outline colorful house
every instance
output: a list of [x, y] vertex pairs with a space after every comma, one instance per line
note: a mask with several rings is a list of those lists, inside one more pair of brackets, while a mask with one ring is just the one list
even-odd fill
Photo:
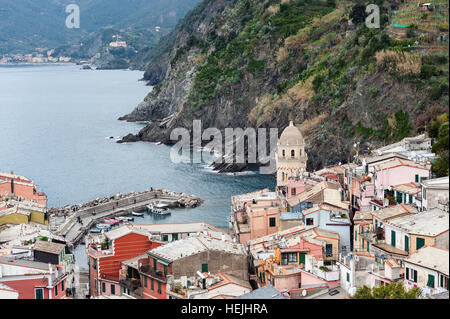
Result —
[[183, 276], [189, 277], [194, 276], [199, 272], [204, 273], [220, 273], [229, 274], [246, 281], [248, 280], [248, 271], [247, 254], [243, 245], [229, 241], [215, 238], [200, 234], [164, 245], [148, 251], [146, 259], [139, 260], [139, 271], [141, 276], [142, 296], [145, 299], [167, 299], [167, 287], [169, 276], [176, 278]]
[[339, 247], [339, 235], [336, 233], [325, 231], [315, 228], [306, 230], [303, 226], [298, 226], [287, 230], [282, 231], [272, 235], [253, 240], [248, 242], [251, 258], [252, 272], [255, 273], [260, 286], [264, 286], [270, 284], [282, 292], [289, 292], [310, 285], [324, 284], [331, 287], [335, 286], [339, 277], [337, 272], [332, 263], [332, 259], [333, 245]]
[[422, 296], [424, 297], [441, 293], [449, 290], [449, 253], [448, 249], [443, 249], [435, 247], [424, 247], [404, 259], [404, 266], [405, 272], [404, 283], [407, 288], [418, 287], [422, 290]]
[[234, 230], [234, 238], [241, 243], [245, 243], [249, 240], [277, 232], [278, 231], [279, 223], [278, 217], [280, 213], [285, 211], [281, 203], [281, 200], [277, 192], [270, 192], [266, 189], [260, 191], [246, 194], [238, 195], [232, 197], [232, 202], [231, 223]]
[[86, 251], [88, 256], [89, 268], [90, 292], [91, 296], [108, 295], [121, 295], [120, 277], [120, 273], [122, 266], [122, 261], [135, 257], [161, 245], [161, 242], [151, 239], [148, 232], [136, 229], [130, 225], [126, 225], [121, 227], [99, 235], [89, 235], [86, 239]]
[[168, 279], [167, 292], [168, 299], [233, 299], [248, 293], [252, 291], [252, 287], [248, 281], [240, 279], [232, 275], [221, 273], [217, 274], [203, 273], [199, 273], [195, 276], [191, 277], [183, 276], [179, 279], [175, 279], [171, 277]]
[[47, 203], [47, 198], [45, 194], [38, 191], [37, 186], [29, 179], [23, 176], [12, 173], [14, 172], [8, 173], [0, 172], [0, 198], [8, 199], [27, 200], [34, 202], [46, 207]]
[[66, 282], [67, 274], [62, 269], [62, 267], [39, 262], [3, 257], [0, 256], [0, 283], [9, 287], [12, 291], [18, 293], [18, 299], [66, 299]]
[[396, 158], [389, 161], [378, 164], [374, 166], [375, 199], [382, 200], [389, 194], [393, 195], [391, 188], [391, 186], [409, 183], [421, 183], [424, 179], [428, 179], [430, 176], [430, 172], [428, 168], [410, 160]]
[[448, 249], [449, 245], [449, 220], [448, 212], [437, 209], [433, 210], [410, 214], [404, 214], [386, 221], [386, 219], [383, 224], [384, 232], [383, 230], [384, 237], [375, 241], [371, 246], [370, 251], [378, 258], [394, 258], [401, 261], [409, 255], [425, 246], [430, 246]]

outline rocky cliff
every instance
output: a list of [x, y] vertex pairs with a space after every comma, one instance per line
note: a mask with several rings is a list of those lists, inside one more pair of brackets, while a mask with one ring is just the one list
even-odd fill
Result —
[[[381, 28], [369, 29], [362, 22], [365, 18], [353, 1], [289, 0], [205, 0], [186, 16], [172, 33], [167, 36], [157, 54], [149, 57], [145, 78], [155, 88], [134, 111], [119, 119], [130, 121], [149, 121], [148, 125], [135, 136], [129, 136], [123, 139], [170, 143], [170, 132], [178, 126], [192, 130], [193, 119], [201, 119], [203, 128], [252, 127], [275, 127], [282, 131], [291, 119], [298, 123], [305, 136], [309, 156], [308, 169], [316, 169], [339, 162], [346, 162], [352, 158], [355, 142], [361, 142], [364, 147], [376, 147], [424, 130], [436, 115], [448, 112], [448, 4], [443, 5], [441, 27], [429, 16], [421, 16], [423, 24], [411, 24], [407, 31], [394, 27], [393, 19], [403, 12], [411, 12], [418, 5], [392, 1], [374, 1], [379, 5], [381, 14]], [[427, 21], [438, 28], [432, 32], [427, 26]]]

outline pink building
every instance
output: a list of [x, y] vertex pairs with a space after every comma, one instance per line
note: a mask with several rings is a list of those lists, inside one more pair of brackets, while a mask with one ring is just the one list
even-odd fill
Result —
[[[277, 233], [253, 240], [248, 243], [251, 257], [255, 266], [255, 270], [256, 276], [261, 286], [270, 285], [283, 292], [289, 292], [310, 287], [324, 286], [333, 288], [339, 285], [339, 272], [336, 266], [331, 264], [326, 265], [328, 244], [332, 242], [338, 245], [339, 237], [338, 233], [326, 232], [326, 235], [319, 235], [324, 231], [315, 229], [306, 229], [302, 226], [297, 226]], [[328, 236], [336, 236], [333, 239]]]
[[0, 172], [0, 198], [9, 199], [18, 199], [20, 198], [32, 201], [44, 206], [48, 205], [47, 204], [47, 198], [45, 194], [41, 192], [38, 192], [37, 186], [29, 179], [23, 176], [12, 173], [6, 173]]
[[272, 234], [278, 231], [279, 227], [279, 214], [285, 211], [285, 207], [282, 207], [281, 200], [276, 192], [270, 192], [266, 190], [234, 196], [232, 198], [232, 210], [231, 221], [233, 225], [236, 240], [243, 244], [250, 240], [260, 237]]
[[301, 179], [289, 179], [286, 188], [286, 198], [288, 199], [299, 194], [303, 192], [307, 189], [309, 189], [312, 187], [309, 185], [305, 184], [304, 179], [300, 178]]
[[383, 200], [385, 196], [385, 191], [389, 190], [391, 186], [396, 185], [414, 182], [419, 184], [423, 178], [429, 178], [430, 174], [428, 168], [409, 160], [395, 158], [395, 159], [376, 165], [375, 166], [375, 197], [379, 200]]

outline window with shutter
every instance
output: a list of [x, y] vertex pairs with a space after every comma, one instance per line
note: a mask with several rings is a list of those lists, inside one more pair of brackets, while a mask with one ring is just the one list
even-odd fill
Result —
[[416, 250], [420, 249], [421, 248], [425, 245], [425, 239], [423, 238], [418, 237], [417, 239], [416, 237]]
[[429, 274], [428, 277], [428, 279], [427, 286], [431, 288], [434, 288], [434, 283], [435, 277], [433, 275]]
[[392, 230], [391, 233], [391, 245], [394, 247], [396, 247], [396, 232]]
[[35, 289], [35, 299], [44, 299], [44, 293], [42, 288], [37, 288], [39, 289]]

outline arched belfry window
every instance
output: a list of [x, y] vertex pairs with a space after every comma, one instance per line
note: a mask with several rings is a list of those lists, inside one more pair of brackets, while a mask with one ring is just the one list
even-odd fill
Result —
[[284, 150], [282, 150], [282, 156], [285, 157], [286, 155], [286, 151]]
[[295, 150], [291, 150], [291, 157], [294, 158], [295, 156]]

